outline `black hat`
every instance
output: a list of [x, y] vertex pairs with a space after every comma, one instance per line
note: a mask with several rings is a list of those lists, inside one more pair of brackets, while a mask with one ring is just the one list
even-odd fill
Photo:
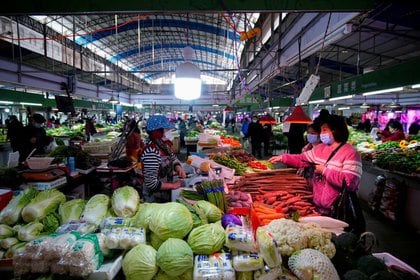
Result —
[[37, 123], [41, 124], [46, 122], [46, 119], [40, 114], [36, 114], [38, 113], [32, 115], [32, 119]]

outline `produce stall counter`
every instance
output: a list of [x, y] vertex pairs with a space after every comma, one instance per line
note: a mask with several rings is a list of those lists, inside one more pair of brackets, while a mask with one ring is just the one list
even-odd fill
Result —
[[404, 207], [403, 212], [404, 222], [415, 229], [420, 231], [420, 209], [417, 204], [420, 200], [420, 186], [419, 181], [420, 177], [416, 175], [405, 174], [401, 172], [394, 172], [376, 167], [371, 161], [363, 161], [363, 172], [361, 180], [361, 187], [359, 191], [359, 198], [368, 203], [370, 194], [375, 191], [375, 181], [379, 175], [383, 175], [387, 178], [393, 178], [401, 182], [406, 186], [405, 199], [401, 202]]

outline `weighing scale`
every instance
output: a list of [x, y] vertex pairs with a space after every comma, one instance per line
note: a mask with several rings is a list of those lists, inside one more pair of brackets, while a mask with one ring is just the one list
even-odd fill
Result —
[[66, 172], [61, 169], [53, 167], [48, 169], [38, 170], [24, 170], [22, 173], [22, 177], [27, 181], [26, 186], [34, 187], [39, 190], [44, 190], [58, 187], [67, 183]]

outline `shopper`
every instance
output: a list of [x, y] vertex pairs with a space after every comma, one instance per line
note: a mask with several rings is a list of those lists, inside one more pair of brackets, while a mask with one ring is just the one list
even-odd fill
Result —
[[305, 145], [304, 134], [306, 130], [306, 124], [301, 124], [292, 123], [290, 126], [289, 131], [284, 133], [287, 136], [288, 140], [288, 150], [290, 154], [300, 154], [302, 149]]
[[272, 127], [271, 124], [265, 124], [263, 125], [262, 136], [262, 141], [264, 148], [263, 147], [264, 153], [264, 157], [270, 156], [271, 155], [269, 149], [270, 145], [270, 141], [273, 135], [272, 131]]
[[[308, 142], [302, 149], [302, 153], [306, 152], [311, 150], [320, 143], [320, 127], [319, 123], [315, 122], [315, 123], [310, 124], [307, 129], [307, 133], [306, 137]], [[302, 167], [298, 169], [298, 174], [303, 176], [307, 182], [307, 184], [308, 188], [312, 190], [313, 188], [312, 181], [314, 174], [314, 165], [311, 165], [306, 167]]]
[[268, 160], [272, 163], [281, 162], [288, 165], [300, 168], [314, 165], [314, 175], [312, 180], [313, 188], [313, 201], [319, 213], [323, 215], [330, 215], [332, 206], [338, 197], [344, 181], [350, 191], [357, 191], [360, 186], [360, 182], [362, 171], [362, 164], [359, 153], [353, 146], [347, 143], [349, 132], [347, 126], [343, 117], [332, 115], [326, 119], [320, 120], [321, 128], [320, 138], [322, 143], [318, 144], [309, 151], [296, 155], [285, 154], [273, 157]]
[[178, 127], [180, 134], [180, 145], [181, 147], [185, 147], [185, 136], [187, 132], [187, 129], [186, 122], [179, 117], [178, 120]]
[[36, 149], [33, 155], [41, 154], [45, 154], [46, 148], [51, 142], [53, 138], [46, 135], [46, 132], [43, 126], [46, 120], [41, 114], [33, 114], [30, 119], [29, 123], [24, 129], [24, 140], [22, 147], [20, 151], [20, 160], [23, 162], [33, 149]]
[[90, 141], [92, 136], [97, 133], [97, 131], [95, 127], [94, 122], [92, 118], [87, 117], [85, 121], [85, 129], [86, 141], [88, 142]]
[[140, 154], [142, 153], [143, 149], [143, 144], [141, 136], [141, 133], [136, 120], [134, 119], [133, 119], [128, 122], [129, 130], [128, 128], [129, 133], [127, 137], [126, 148], [126, 154], [127, 158], [133, 162], [138, 162]]
[[409, 130], [409, 135], [417, 135], [420, 129], [419, 119], [417, 119], [410, 125]]
[[387, 126], [389, 130], [389, 133], [386, 133], [383, 131], [379, 133], [379, 137], [381, 138], [382, 142], [395, 141], [400, 141], [405, 139], [406, 138], [404, 133], [403, 130], [402, 124], [398, 121], [394, 119], [392, 119], [388, 122]]
[[249, 125], [250, 123], [248, 118], [244, 118], [244, 120], [242, 124], [241, 131], [242, 136], [243, 140], [246, 140], [248, 137], [248, 133]]
[[256, 115], [252, 116], [252, 121], [249, 125], [248, 130], [248, 137], [250, 137], [251, 141], [252, 153], [255, 157], [259, 158], [263, 157], [261, 155], [261, 150], [262, 132], [263, 128], [261, 124], [260, 124]]
[[182, 178], [186, 177], [180, 162], [175, 155], [171, 148], [172, 144], [164, 135], [170, 133], [173, 127], [165, 116], [159, 115], [154, 115], [147, 120], [146, 130], [149, 136], [149, 140], [145, 145], [144, 150], [141, 156], [142, 167], [144, 183], [143, 184], [143, 192], [144, 200], [148, 202], [167, 202], [171, 200], [171, 190], [177, 189], [182, 186], [182, 181], [178, 180], [174, 181], [174, 174], [176, 174]]
[[13, 152], [19, 151], [22, 145], [22, 141], [23, 133], [22, 135], [23, 129], [23, 124], [18, 120], [16, 116], [12, 115], [11, 114], [7, 123], [7, 139], [9, 139]]

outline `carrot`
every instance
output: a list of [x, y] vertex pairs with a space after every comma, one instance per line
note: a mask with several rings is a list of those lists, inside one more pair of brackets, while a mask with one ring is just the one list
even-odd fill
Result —
[[275, 213], [273, 214], [268, 214], [261, 217], [263, 220], [266, 219], [278, 219], [283, 218], [286, 216], [282, 213]]
[[289, 199], [284, 202], [286, 204], [291, 204], [293, 203], [301, 200], [301, 198], [297, 196], [298, 197], [293, 197]]

